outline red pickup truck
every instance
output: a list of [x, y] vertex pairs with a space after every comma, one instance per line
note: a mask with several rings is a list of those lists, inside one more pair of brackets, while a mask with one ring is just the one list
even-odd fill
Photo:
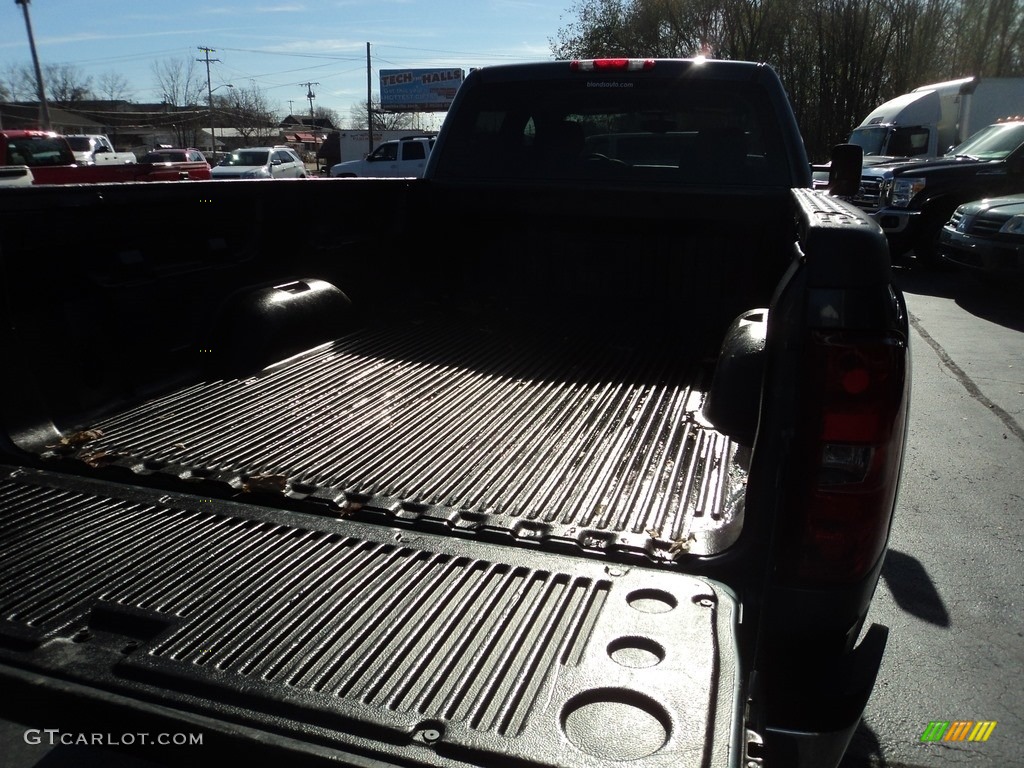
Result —
[[99, 183], [140, 181], [166, 181], [210, 178], [210, 166], [207, 162], [167, 163], [136, 163], [120, 165], [82, 165], [77, 163], [71, 148], [65, 139], [57, 133], [37, 130], [0, 131], [0, 185], [32, 185]]

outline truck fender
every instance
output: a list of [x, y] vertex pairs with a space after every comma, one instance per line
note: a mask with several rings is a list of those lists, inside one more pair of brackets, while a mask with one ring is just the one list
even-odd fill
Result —
[[235, 292], [226, 299], [213, 319], [206, 338], [198, 347], [204, 351], [205, 366], [210, 373], [222, 376], [244, 375], [338, 337], [351, 326], [351, 301], [339, 288], [321, 279], [306, 278], [282, 284], [251, 286]]
[[757, 427], [764, 367], [764, 351], [767, 328], [768, 308], [745, 311], [733, 321], [724, 338], [710, 389], [703, 404], [703, 416], [714, 428], [743, 445], [752, 446]]

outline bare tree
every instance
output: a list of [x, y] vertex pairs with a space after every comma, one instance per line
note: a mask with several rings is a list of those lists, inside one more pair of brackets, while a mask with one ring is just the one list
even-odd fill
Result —
[[337, 128], [340, 124], [341, 120], [337, 112], [333, 109], [321, 106], [317, 106], [314, 110], [314, 116], [320, 125], [329, 130]]
[[98, 80], [98, 93], [109, 101], [126, 100], [131, 97], [128, 80], [118, 72], [111, 70], [101, 74]]
[[549, 41], [553, 54], [557, 59], [588, 58], [607, 56], [638, 54], [640, 48], [635, 32], [629, 28], [628, 16], [630, 7], [624, 0], [578, 0], [569, 10], [577, 18], [558, 32], [557, 39]]
[[206, 120], [209, 116], [209, 110], [206, 104], [206, 83], [205, 76], [201, 75], [195, 61], [189, 58], [183, 58], [153, 62], [152, 69], [154, 80], [170, 113], [168, 126], [173, 134], [177, 145], [185, 147], [200, 145], [201, 132], [210, 125]]
[[878, 103], [923, 84], [970, 75], [1009, 76], [1024, 74], [1024, 3], [1020, 0], [577, 0], [568, 13], [569, 21], [550, 42], [553, 55], [561, 59], [607, 56], [689, 56], [708, 50], [713, 57], [765, 61], [777, 70], [788, 91], [812, 159], [821, 159]]
[[217, 122], [227, 125], [236, 130], [245, 143], [252, 145], [274, 142], [278, 133], [277, 126], [278, 120], [274, 110], [269, 105], [264, 92], [253, 84], [250, 88], [235, 87], [229, 93], [214, 95], [214, 108]]
[[43, 66], [44, 81], [48, 98], [52, 103], [64, 107], [71, 107], [91, 97], [91, 77], [83, 74], [74, 64], [64, 64], [49, 64]]
[[33, 101], [37, 99], [37, 91], [34, 71], [31, 65], [9, 64], [3, 75], [5, 84], [10, 94], [11, 99], [17, 101]]
[[959, 28], [957, 37], [959, 58], [963, 60], [971, 74], [994, 77], [1008, 76], [1020, 73], [1024, 51], [1024, 5], [1018, 0], [983, 0], [974, 2], [961, 2], [955, 17]]
[[[375, 93], [372, 98], [373, 124], [373, 131], [394, 130], [411, 130], [415, 124], [415, 113], [381, 112], [380, 95]], [[350, 122], [352, 128], [366, 130], [369, 124], [366, 102], [356, 102], [350, 108]]]
[[152, 66], [152, 72], [156, 86], [160, 91], [165, 102], [175, 106], [195, 106], [206, 102], [206, 81], [194, 60], [189, 58], [155, 61]]

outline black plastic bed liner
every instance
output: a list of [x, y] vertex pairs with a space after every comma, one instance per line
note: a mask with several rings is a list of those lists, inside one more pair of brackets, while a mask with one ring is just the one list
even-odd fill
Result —
[[[389, 764], [436, 765], [712, 766], [736, 765], [739, 698], [735, 641], [736, 602], [730, 592], [714, 582], [661, 569], [611, 567], [599, 561], [306, 514], [37, 470], [0, 467], [0, 677], [18, 710], [53, 693], [53, 708], [42, 705], [46, 727], [69, 729], [107, 707], [134, 713], [135, 718], [108, 720], [107, 732], [151, 715], [165, 728], [206, 733], [210, 749], [220, 735], [359, 765], [378, 758]], [[198, 747], [170, 753], [190, 765], [202, 764], [209, 753]]]
[[737, 538], [742, 523], [747, 451], [700, 421], [699, 412], [709, 377], [708, 362], [686, 354], [682, 341], [639, 348], [501, 332], [438, 319], [361, 330], [247, 378], [208, 380], [66, 432], [62, 442], [36, 446], [44, 458], [74, 460], [89, 468], [123, 467], [136, 473], [203, 482], [210, 493], [224, 497], [245, 493], [271, 494], [285, 500], [324, 504], [330, 514], [444, 530], [556, 548], [627, 555], [661, 562], [722, 551]]

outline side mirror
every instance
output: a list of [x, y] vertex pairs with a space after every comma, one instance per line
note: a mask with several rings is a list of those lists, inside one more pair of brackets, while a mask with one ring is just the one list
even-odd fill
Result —
[[853, 144], [841, 144], [833, 147], [830, 163], [828, 188], [831, 195], [850, 197], [856, 194], [860, 185], [863, 162], [863, 150], [861, 146]]

